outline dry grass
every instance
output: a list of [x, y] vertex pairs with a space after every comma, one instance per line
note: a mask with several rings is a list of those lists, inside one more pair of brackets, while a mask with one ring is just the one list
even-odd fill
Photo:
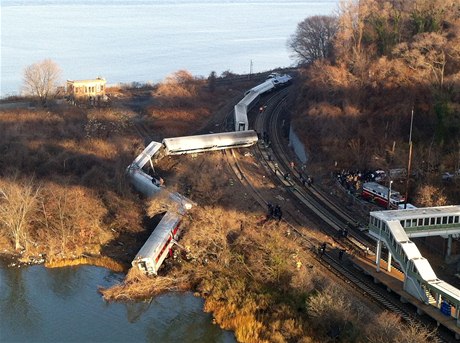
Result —
[[45, 267], [50, 268], [58, 268], [72, 266], [85, 265], [89, 265], [107, 268], [108, 269], [119, 273], [127, 271], [127, 267], [121, 264], [114, 260], [104, 256], [100, 257], [81, 257], [74, 259], [52, 259], [45, 262]]
[[131, 268], [122, 284], [115, 285], [108, 289], [99, 289], [106, 301], [121, 301], [144, 300], [166, 292], [178, 291], [182, 291], [190, 289], [190, 280], [185, 276], [177, 278], [175, 277], [157, 277], [151, 278], [146, 276], [136, 268]]

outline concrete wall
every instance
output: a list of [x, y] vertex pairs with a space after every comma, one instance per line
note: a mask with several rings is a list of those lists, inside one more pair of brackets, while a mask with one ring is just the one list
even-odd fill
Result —
[[290, 127], [289, 136], [289, 143], [298, 158], [302, 163], [306, 163], [308, 159], [308, 156], [306, 152], [305, 148], [303, 144], [300, 140], [295, 132], [293, 127], [291, 123]]

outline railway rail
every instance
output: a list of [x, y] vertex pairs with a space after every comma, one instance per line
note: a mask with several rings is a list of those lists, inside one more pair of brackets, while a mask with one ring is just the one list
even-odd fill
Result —
[[[383, 308], [399, 315], [405, 320], [422, 320], [416, 314], [416, 310], [408, 304], [401, 303], [399, 299], [380, 286], [369, 280], [367, 276], [361, 273], [356, 273], [356, 269], [352, 264], [344, 263], [336, 256], [336, 252], [327, 253], [320, 257], [317, 251], [319, 242], [308, 237], [303, 233], [301, 228], [306, 223], [299, 221], [299, 211], [307, 218], [313, 215], [321, 219], [323, 231], [336, 241], [338, 248], [345, 248], [349, 254], [363, 254], [370, 246], [372, 252], [375, 241], [359, 230], [360, 223], [354, 219], [353, 215], [342, 209], [313, 185], [305, 186], [301, 178], [305, 179], [305, 174], [301, 171], [293, 169], [288, 158], [290, 152], [285, 151], [282, 137], [279, 132], [279, 127], [283, 120], [281, 116], [284, 110], [288, 89], [284, 89], [268, 97], [265, 103], [264, 110], [255, 117], [254, 124], [255, 130], [260, 133], [267, 132], [270, 142], [263, 142], [252, 148], [255, 157], [263, 168], [271, 174], [273, 178], [281, 187], [285, 187], [294, 201], [290, 202], [295, 205], [298, 211], [286, 211], [285, 220], [295, 234], [302, 238], [305, 248], [309, 250], [318, 263], [322, 265], [353, 288]], [[246, 172], [239, 162], [237, 153], [230, 151], [225, 153], [230, 164], [237, 177], [261, 206], [266, 209], [267, 202], [257, 189], [249, 183], [250, 178], [246, 176]], [[449, 342], [450, 334], [438, 331], [437, 339], [441, 342]], [[348, 232], [347, 237], [339, 237], [345, 228]], [[433, 325], [424, 319], [424, 325]]]
[[[338, 247], [345, 248], [351, 254], [359, 254], [367, 247], [373, 247], [374, 241], [363, 235], [361, 231], [356, 229], [360, 223], [354, 220], [353, 216], [332, 201], [313, 185], [305, 186], [302, 181], [305, 177], [304, 171], [292, 168], [288, 154], [283, 148], [283, 140], [279, 133], [278, 127], [282, 120], [288, 89], [282, 89], [265, 99], [266, 109], [255, 118], [255, 128], [259, 133], [267, 131], [271, 142], [260, 143], [252, 150], [256, 159], [263, 168], [272, 175], [274, 182], [286, 189], [292, 200], [295, 210], [284, 210], [284, 219], [291, 228], [293, 233], [302, 239], [303, 245], [309, 251], [316, 261], [352, 287], [385, 309], [396, 313], [406, 320], [419, 319], [409, 305], [401, 303], [385, 290], [367, 280], [365, 275], [358, 273], [351, 265], [338, 260], [335, 252], [331, 251], [321, 256], [317, 252], [317, 248], [320, 242], [307, 236], [303, 231], [302, 227], [313, 222], [336, 241]], [[235, 176], [262, 208], [266, 208], [268, 202], [257, 188], [252, 183], [240, 161], [240, 154], [232, 150], [223, 152]], [[135, 129], [143, 139], [151, 139], [150, 134], [141, 123], [134, 123]], [[349, 229], [347, 237], [340, 237], [339, 233]], [[443, 335], [439, 335], [438, 340], [442, 342], [448, 342]], [[223, 119], [222, 128], [229, 123], [228, 117]], [[311, 219], [312, 215], [316, 218]]]

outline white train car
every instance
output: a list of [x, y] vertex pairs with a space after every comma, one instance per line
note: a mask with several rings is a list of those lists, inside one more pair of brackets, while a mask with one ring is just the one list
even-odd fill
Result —
[[272, 73], [266, 81], [252, 88], [245, 93], [245, 97], [234, 107], [234, 113], [235, 131], [240, 131], [249, 130], [248, 119], [247, 115], [249, 111], [255, 104], [258, 100], [261, 94], [271, 91], [276, 88], [281, 87], [287, 85], [291, 82], [292, 78], [289, 74], [281, 75], [277, 73]]
[[247, 131], [230, 132], [192, 136], [188, 136], [171, 138], [167, 138], [163, 140], [166, 155], [177, 155], [224, 149], [233, 148], [248, 147], [254, 144], [258, 141], [257, 133], [252, 130]]
[[292, 78], [290, 75], [286, 74], [282, 75], [278, 75], [272, 78], [273, 85], [277, 88], [280, 87], [285, 86], [291, 83], [292, 79]]
[[251, 90], [246, 93], [244, 98], [234, 107], [235, 121], [235, 131], [244, 131], [249, 130], [248, 118], [247, 114], [250, 109], [255, 105], [259, 98], [259, 93]]
[[274, 82], [275, 78], [271, 79], [269, 79], [262, 83], [254, 87], [249, 91], [252, 91], [258, 93], [259, 95], [272, 90], [275, 88]]
[[[375, 201], [379, 205], [383, 207], [388, 207], [388, 195], [390, 191], [388, 188], [375, 182], [367, 182], [363, 184], [361, 197]], [[398, 192], [394, 190], [391, 190], [390, 199], [390, 204], [391, 208], [398, 208], [399, 205], [405, 203], [405, 198]]]
[[156, 227], [148, 239], [139, 251], [132, 262], [132, 266], [137, 268], [148, 275], [157, 274], [160, 267], [170, 251], [175, 241], [178, 237], [180, 233], [180, 228], [179, 224], [182, 216], [171, 212], [167, 212]]
[[158, 193], [162, 189], [157, 183], [155, 179], [141, 170], [137, 165], [133, 163], [127, 168], [126, 173], [131, 183], [135, 189], [147, 197], [151, 197]]
[[163, 187], [159, 185], [155, 179], [149, 175], [144, 172], [134, 164], [131, 164], [127, 169], [127, 174], [129, 178], [131, 183], [135, 188], [138, 191], [148, 198], [155, 196], [161, 192], [166, 193], [170, 200], [178, 204], [177, 209], [180, 213], [185, 213], [185, 211], [191, 208], [196, 205], [194, 202], [182, 195], [176, 192], [172, 193]]
[[134, 164], [141, 168], [148, 162], [156, 155], [157, 155], [161, 148], [162, 148], [162, 144], [158, 142], [152, 141], [136, 158], [133, 163]]

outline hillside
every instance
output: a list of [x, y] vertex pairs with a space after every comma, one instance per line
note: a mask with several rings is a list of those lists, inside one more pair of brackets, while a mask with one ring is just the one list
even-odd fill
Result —
[[[409, 150], [409, 138], [412, 109], [414, 114], [412, 135], [413, 149], [410, 201], [424, 206], [460, 203], [460, 5], [455, 1], [446, 0], [384, 1], [364, 0], [359, 2], [342, 3], [337, 20], [337, 31], [331, 42], [331, 52], [327, 58], [319, 59], [303, 67], [297, 86], [293, 122], [311, 155], [311, 164], [320, 174], [327, 175], [333, 171], [390, 169], [407, 167]], [[458, 175], [443, 183], [441, 176], [445, 172]]]

